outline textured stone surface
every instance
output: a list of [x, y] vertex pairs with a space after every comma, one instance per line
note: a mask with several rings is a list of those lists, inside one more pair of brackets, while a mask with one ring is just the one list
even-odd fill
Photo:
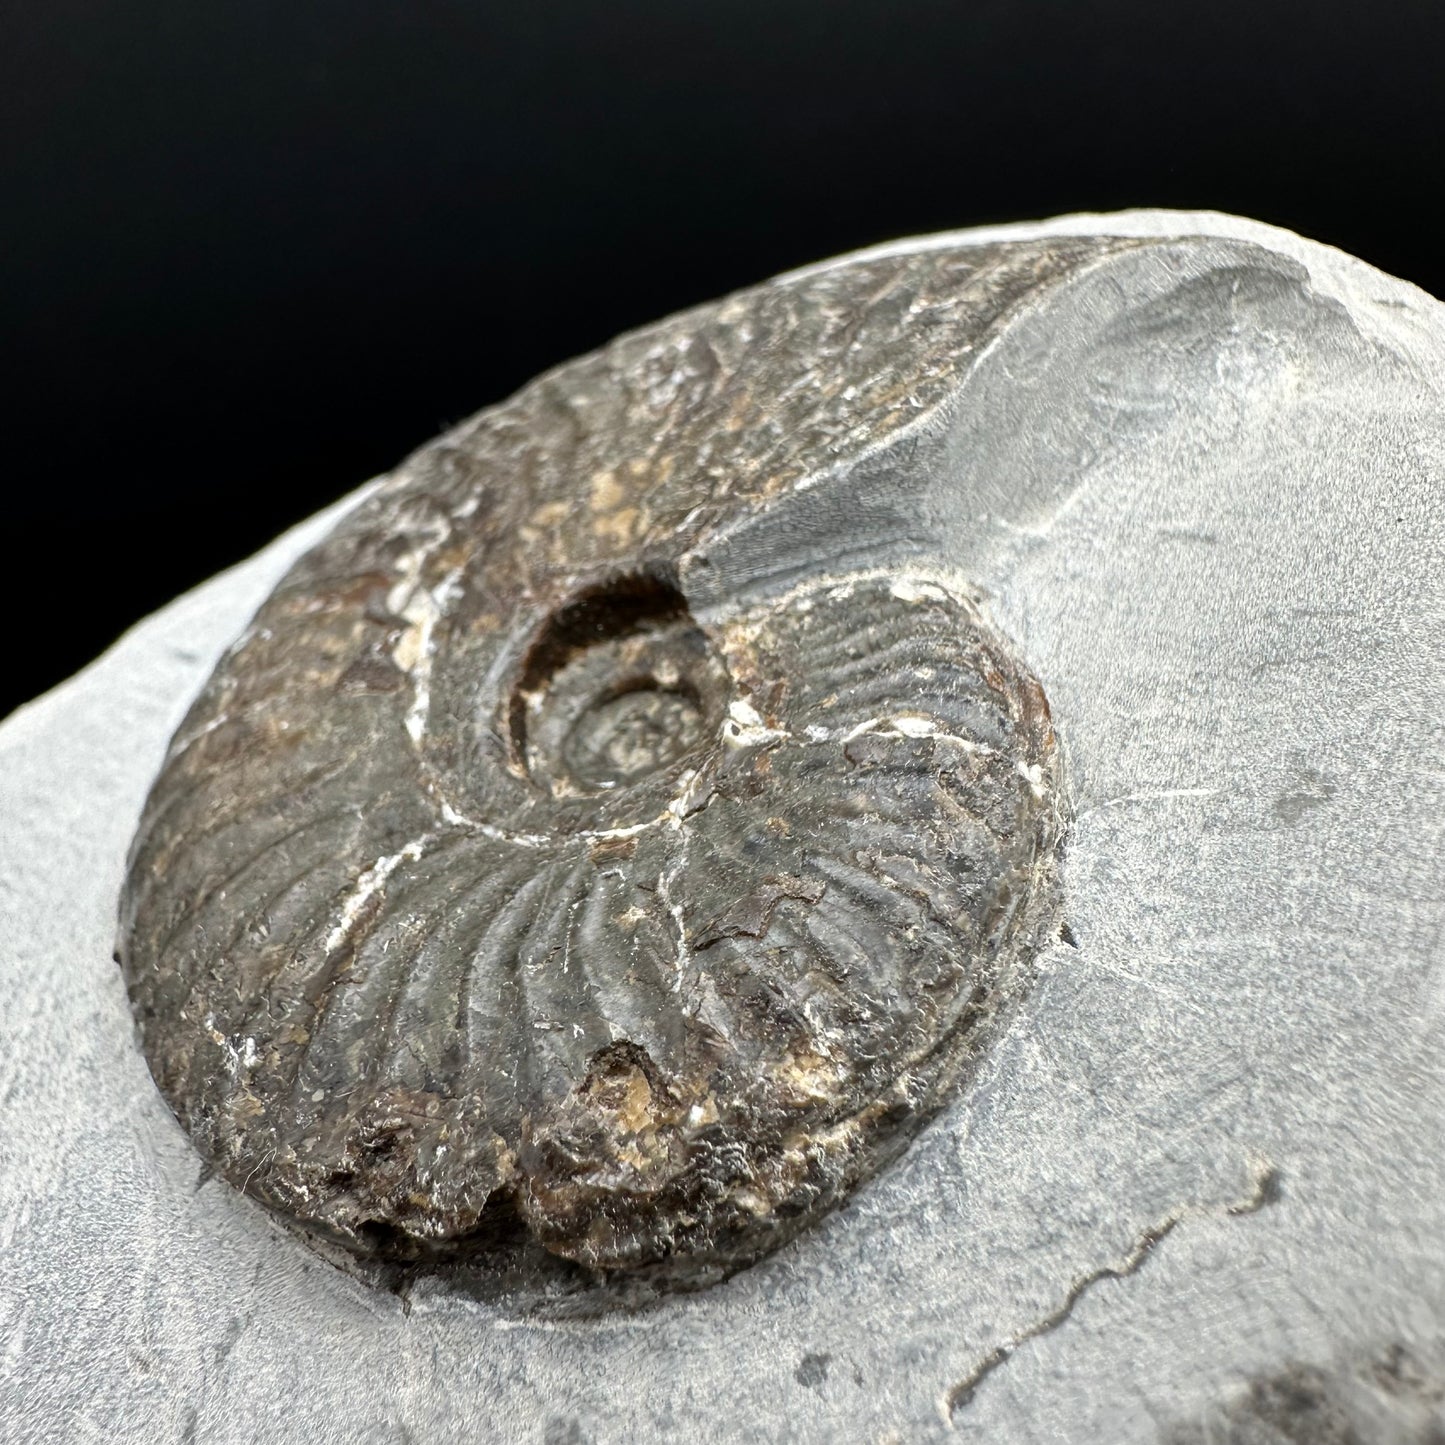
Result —
[[91, 669], [0, 727], [0, 1295], [0, 1439], [621, 1439], [1100, 1440], [1427, 1440], [1440, 1411], [1445, 1301], [1442, 1141], [1445, 907], [1442, 897], [1445, 509], [1445, 312], [1419, 292], [1325, 248], [1225, 217], [1142, 214], [904, 243], [918, 251], [1048, 233], [1153, 235], [1049, 291], [952, 372], [933, 420], [807, 491], [780, 489], [763, 524], [737, 527], [711, 556], [719, 592], [745, 592], [778, 573], [778, 536], [813, 524], [819, 543], [892, 565], [927, 550], [975, 585], [1050, 695], [1074, 797], [1063, 875], [1065, 933], [974, 1084], [895, 1163], [817, 1227], [719, 1286], [599, 1320], [541, 1320], [503, 1296], [482, 1303], [425, 1283], [400, 1299], [335, 1270], [204, 1169], [148, 1077], [110, 950], [126, 848], [166, 743], [210, 669], [287, 566], [327, 525], [321, 518], [146, 622]]

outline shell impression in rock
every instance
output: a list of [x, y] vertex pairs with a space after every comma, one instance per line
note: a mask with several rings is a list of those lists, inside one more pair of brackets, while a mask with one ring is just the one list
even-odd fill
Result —
[[[295, 566], [220, 664], [173, 740], [135, 840], [122, 907], [120, 957], [150, 1070], [201, 1154], [230, 1181], [298, 1226], [365, 1256], [421, 1261], [478, 1255], [505, 1221], [563, 1258], [599, 1269], [726, 1270], [783, 1241], [885, 1162], [969, 1074], [1044, 925], [1060, 825], [1058, 753], [1042, 688], [940, 557], [877, 563], [865, 529], [820, 543], [807, 522], [823, 481], [932, 424], [970, 357], [1028, 296], [1111, 243], [1058, 241], [864, 259], [780, 280], [649, 328], [558, 369], [415, 455]], [[744, 524], [766, 535], [771, 567], [749, 585], [718, 586], [713, 551]]]

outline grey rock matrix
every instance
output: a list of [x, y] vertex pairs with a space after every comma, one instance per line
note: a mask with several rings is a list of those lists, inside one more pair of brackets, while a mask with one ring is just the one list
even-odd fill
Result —
[[725, 588], [771, 572], [778, 540], [831, 515], [836, 543], [900, 568], [919, 534], [973, 589], [1047, 692], [1066, 765], [1070, 817], [1060, 871], [1062, 933], [1035, 958], [1036, 979], [958, 1098], [849, 1201], [759, 1262], [704, 1290], [589, 1319], [544, 1318], [522, 1301], [471, 1297], [423, 1278], [399, 1296], [333, 1267], [204, 1166], [150, 1079], [111, 952], [127, 847], [168, 741], [213, 667], [290, 564], [337, 519], [319, 518], [140, 626], [95, 666], [0, 727], [0, 1398], [0, 1439], [293, 1440], [1166, 1440], [1437, 1440], [1445, 1375], [1441, 1032], [1445, 1002], [1442, 529], [1445, 518], [1445, 314], [1430, 298], [1351, 259], [1283, 233], [1221, 216], [1145, 213], [924, 238], [876, 254], [922, 255], [1063, 236], [1135, 238], [1040, 291], [955, 367], [926, 422], [803, 490], [783, 490], [711, 557]]

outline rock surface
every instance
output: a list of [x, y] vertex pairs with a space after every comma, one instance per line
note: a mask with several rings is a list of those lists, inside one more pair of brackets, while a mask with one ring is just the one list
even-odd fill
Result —
[[[829, 480], [842, 548], [867, 520], [873, 554], [885, 561], [923, 529], [975, 585], [1046, 686], [1067, 758], [1074, 818], [1063, 866], [1065, 932], [974, 1085], [896, 1163], [812, 1231], [721, 1285], [630, 1313], [566, 1321], [420, 1284], [402, 1299], [335, 1270], [204, 1169], [149, 1079], [111, 953], [126, 846], [169, 737], [218, 657], [293, 559], [331, 523], [322, 516], [141, 625], [95, 666], [0, 727], [0, 1440], [934, 1440], [1432, 1440], [1445, 1397], [1445, 1067], [1445, 895], [1440, 858], [1445, 819], [1445, 310], [1411, 287], [1289, 234], [1221, 216], [1142, 212], [902, 242], [904, 250], [1049, 234], [1155, 236], [1041, 297], [961, 371], [935, 426]], [[781, 496], [766, 527], [740, 527], [714, 559], [722, 588], [768, 573], [774, 530], [816, 504], [806, 493]]]

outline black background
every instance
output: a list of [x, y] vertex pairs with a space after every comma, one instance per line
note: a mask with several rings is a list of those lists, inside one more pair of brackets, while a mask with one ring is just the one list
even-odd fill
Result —
[[1445, 255], [1431, 223], [1441, 172], [1445, 45], [1440, 3], [1051, 3], [951, 0], [667, 0], [550, 4], [534, 0], [328, 0], [47, 0], [0, 7], [0, 383], [4, 399], [4, 654], [0, 713], [71, 673], [139, 617], [398, 459], [443, 426], [506, 394], [538, 370], [641, 322], [812, 259], [897, 235], [1068, 211], [1146, 205], [1219, 208], [1254, 215], [1344, 247], [1439, 294], [1445, 287]]

